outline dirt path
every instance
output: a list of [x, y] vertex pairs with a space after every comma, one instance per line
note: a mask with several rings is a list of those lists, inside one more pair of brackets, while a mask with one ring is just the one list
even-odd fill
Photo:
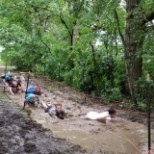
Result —
[[[52, 118], [40, 108], [35, 109], [31, 109], [31, 118], [39, 123], [45, 128], [52, 130], [54, 137], [65, 139], [69, 142], [74, 144], [79, 145], [86, 149], [85, 153], [91, 152], [96, 154], [99, 153], [121, 153], [142, 154], [147, 153], [147, 135], [146, 128], [143, 124], [146, 124], [146, 115], [136, 112], [126, 112], [122, 110], [118, 110], [118, 117], [116, 121], [112, 125], [108, 125], [94, 121], [90, 121], [85, 119], [84, 117], [88, 111], [95, 111], [100, 112], [109, 108], [107, 106], [99, 105], [92, 105], [92, 100], [86, 100], [89, 105], [85, 105], [81, 104], [85, 101], [80, 94], [73, 90], [66, 87], [60, 86], [56, 83], [50, 82], [46, 80], [43, 80], [39, 78], [31, 78], [30, 85], [37, 83], [42, 87], [43, 93], [40, 99], [45, 102], [58, 103], [62, 103], [64, 108], [68, 114], [68, 118], [64, 120], [60, 120], [58, 123], [54, 124]], [[23, 106], [24, 94], [16, 94], [14, 95], [9, 95], [13, 102], [16, 102], [19, 106]], [[154, 131], [152, 130], [153, 135], [152, 136], [152, 147], [154, 142]], [[152, 122], [152, 126], [154, 129], [154, 122]], [[78, 153], [81, 153], [80, 149]], [[138, 122], [142, 123], [141, 125]]]

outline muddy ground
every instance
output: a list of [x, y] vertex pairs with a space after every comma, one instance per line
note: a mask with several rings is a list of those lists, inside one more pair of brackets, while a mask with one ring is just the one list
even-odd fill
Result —
[[106, 152], [102, 150], [86, 150], [77, 145], [74, 145], [70, 143], [63, 139], [53, 137], [53, 132], [44, 128], [39, 124], [34, 121], [27, 115], [27, 111], [23, 111], [23, 109], [12, 101], [4, 96], [1, 89], [0, 100], [0, 154], [95, 154], [93, 153], [100, 154], [107, 154], [110, 152]]
[[52, 132], [46, 130], [38, 124], [30, 119], [19, 108], [13, 105], [12, 106], [13, 102], [7, 99], [0, 99], [0, 154], [25, 154], [29, 153], [34, 154], [67, 154], [77, 153], [75, 154], [81, 153], [81, 154], [86, 152], [83, 150], [78, 146], [74, 146], [63, 140], [54, 138], [52, 136]]
[[[39, 84], [42, 88], [43, 93], [41, 97], [40, 96], [41, 101], [53, 103], [62, 103], [64, 108], [67, 113], [67, 117], [65, 120], [61, 120], [56, 124], [54, 124], [51, 117], [45, 113], [42, 108], [31, 108], [27, 110], [22, 110], [24, 98], [24, 93], [18, 93], [14, 95], [10, 95], [8, 91], [5, 93], [8, 94], [9, 98], [5, 99], [3, 94], [1, 94], [0, 98], [0, 115], [0, 140], [1, 144], [0, 145], [0, 154], [7, 153], [12, 154], [16, 153], [47, 154], [53, 153], [54, 154], [78, 154], [82, 153], [87, 154], [110, 154], [123, 153], [142, 154], [146, 153], [147, 140], [145, 140], [146, 134], [147, 117], [145, 113], [128, 111], [122, 110], [118, 110], [118, 114], [117, 121], [112, 125], [108, 125], [104, 124], [94, 121], [88, 121], [84, 119], [85, 114], [89, 111], [93, 110], [99, 112], [106, 110], [110, 107], [102, 104], [98, 101], [80, 94], [80, 93], [65, 86], [56, 82], [52, 82], [42, 77], [30, 77], [29, 87], [31, 85]], [[154, 130], [154, 121], [152, 121], [152, 127]], [[152, 137], [152, 143], [154, 142]], [[3, 84], [0, 85], [3, 87]], [[152, 114], [152, 118], [154, 117]]]

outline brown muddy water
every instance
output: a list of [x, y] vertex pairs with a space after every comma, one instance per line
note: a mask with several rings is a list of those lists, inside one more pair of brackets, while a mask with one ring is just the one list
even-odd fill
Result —
[[[92, 149], [101, 148], [107, 151], [111, 151], [118, 152], [136, 154], [142, 154], [147, 153], [146, 145], [147, 141], [147, 131], [146, 127], [140, 124], [131, 122], [126, 120], [118, 119], [118, 121], [122, 121], [117, 124], [113, 124], [107, 128], [106, 129], [103, 125], [99, 124], [92, 125], [92, 122], [90, 126], [86, 124], [85, 120], [80, 120], [81, 124], [80, 128], [79, 125], [74, 123], [74, 125], [70, 125], [69, 123], [69, 119], [67, 119], [58, 123], [53, 124], [51, 119], [52, 118], [47, 116], [43, 113], [41, 113], [41, 110], [33, 110], [32, 112], [32, 116], [34, 120], [43, 125], [43, 127], [51, 129], [54, 135], [58, 137], [66, 139], [72, 143], [75, 144], [80, 145], [85, 148], [88, 149]], [[83, 126], [85, 124], [88, 126]], [[99, 125], [100, 129], [99, 130], [98, 126]], [[104, 127], [103, 129], [100, 127]]]
[[[54, 136], [60, 138], [65, 139], [69, 142], [87, 149], [93, 150], [94, 149], [100, 149], [113, 152], [113, 153], [142, 154], [147, 154], [147, 142], [148, 144], [147, 137], [147, 127], [144, 125], [137, 122], [132, 122], [123, 118], [117, 117], [115, 121], [111, 124], [104, 124], [96, 121], [88, 120], [87, 121], [84, 117], [88, 111], [95, 111], [100, 112], [107, 109], [107, 107], [102, 107], [102, 106], [98, 109], [94, 108], [90, 106], [85, 106], [77, 103], [69, 99], [71, 95], [71, 97], [76, 97], [70, 92], [65, 92], [57, 89], [53, 89], [49, 92], [48, 90], [44, 88], [46, 83], [42, 81], [38, 80], [31, 80], [30, 85], [34, 85], [34, 83], [42, 83], [40, 84], [43, 88], [43, 93], [41, 97], [40, 96], [41, 101], [55, 103], [62, 103], [65, 110], [68, 115], [66, 119], [57, 121], [59, 122], [54, 124], [54, 120], [41, 108], [31, 109], [31, 118], [44, 127], [50, 129], [53, 133]], [[17, 94], [13, 95], [9, 95], [12, 100], [22, 106], [23, 106], [24, 94]], [[152, 130], [152, 145], [152, 149], [154, 149], [154, 130]], [[118, 111], [118, 115], [121, 111]]]

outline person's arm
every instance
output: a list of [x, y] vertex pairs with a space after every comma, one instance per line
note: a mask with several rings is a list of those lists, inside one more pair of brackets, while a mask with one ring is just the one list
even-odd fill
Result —
[[97, 121], [104, 123], [106, 123], [106, 124], [111, 122], [111, 117], [107, 116], [103, 118], [97, 118]]
[[38, 99], [37, 104], [41, 104], [40, 99]]
[[38, 97], [38, 101], [35, 103], [37, 103], [37, 107], [40, 107], [41, 105], [40, 99]]
[[106, 124], [109, 124], [111, 122], [111, 118], [109, 117], [107, 117], [106, 120]]
[[97, 121], [104, 123], [106, 123], [106, 119], [104, 118], [98, 118]]
[[45, 102], [41, 101], [42, 107], [45, 109], [49, 108], [48, 107]]

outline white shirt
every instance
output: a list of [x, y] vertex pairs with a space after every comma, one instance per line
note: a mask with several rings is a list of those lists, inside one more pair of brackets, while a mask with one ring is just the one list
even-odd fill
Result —
[[111, 120], [111, 116], [110, 118], [109, 113], [108, 111], [105, 111], [101, 113], [96, 112], [92, 111], [91, 111], [87, 113], [86, 118], [93, 120], [95, 120], [103, 118], [107, 120]]

